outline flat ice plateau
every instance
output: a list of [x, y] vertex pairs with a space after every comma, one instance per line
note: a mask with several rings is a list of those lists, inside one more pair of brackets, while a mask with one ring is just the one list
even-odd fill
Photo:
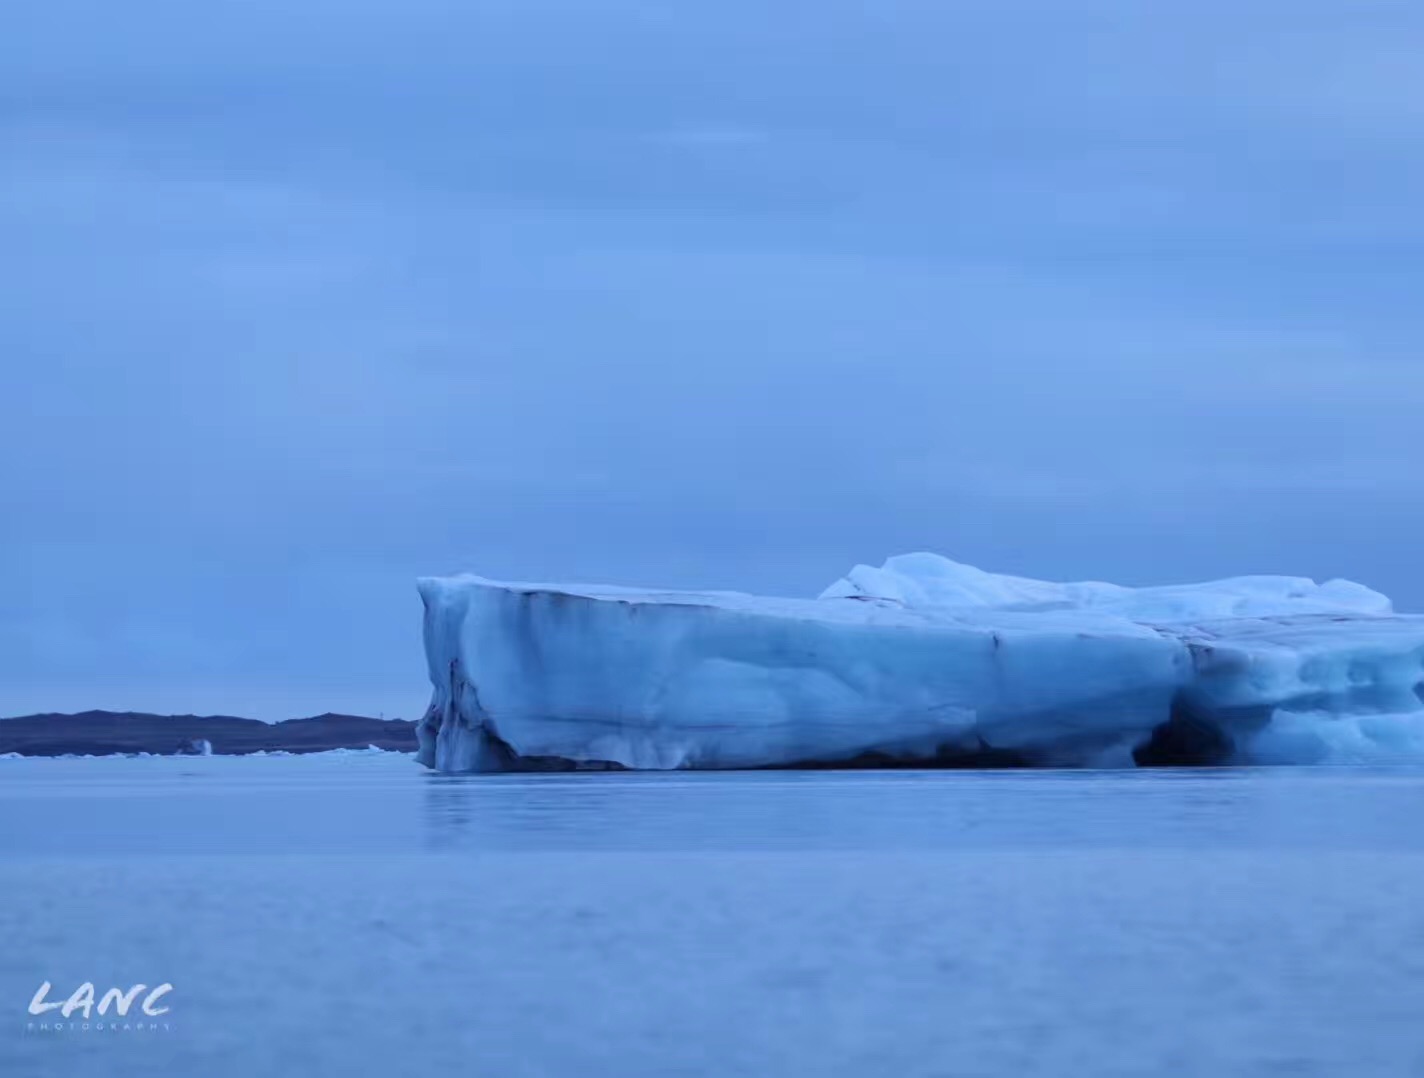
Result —
[[423, 579], [424, 636], [434, 698], [418, 729], [420, 762], [444, 772], [581, 768], [698, 769], [811, 766], [1126, 766], [1163, 764], [1382, 763], [1424, 760], [1424, 616], [1396, 615], [1388, 598], [1357, 583], [1270, 576], [1137, 589], [1096, 582], [1063, 584], [992, 574], [931, 553], [893, 556], [881, 567], [858, 566], [815, 599], [765, 598], [730, 592], [653, 591], [617, 587], [497, 582], [473, 576]]

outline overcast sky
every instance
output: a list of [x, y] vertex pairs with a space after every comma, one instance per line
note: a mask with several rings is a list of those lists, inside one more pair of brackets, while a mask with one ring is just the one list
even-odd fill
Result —
[[1424, 7], [1411, 2], [1032, 0], [842, 3], [435, 0], [45, 0], [6, 12], [0, 63], [0, 714], [99, 707], [283, 717], [329, 710], [416, 716], [427, 698], [414, 577], [449, 572], [812, 594], [854, 563], [921, 548], [1018, 574], [1154, 583], [1260, 571], [1360, 579], [1423, 611], [1424, 175]]

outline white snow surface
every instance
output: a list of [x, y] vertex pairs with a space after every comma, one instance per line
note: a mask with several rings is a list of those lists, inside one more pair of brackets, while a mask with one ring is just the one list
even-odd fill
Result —
[[1094, 582], [1064, 584], [993, 574], [931, 553], [893, 556], [881, 567], [858, 566], [815, 599], [766, 598], [731, 592], [654, 591], [620, 587], [496, 582], [474, 576], [422, 579], [426, 651], [435, 695], [419, 729], [421, 762], [446, 772], [533, 767], [728, 768], [857, 763], [1024, 764], [1047, 766], [1131, 766], [1135, 763], [1312, 763], [1424, 759], [1424, 617], [1394, 614], [1388, 598], [1354, 582], [1253, 575], [1203, 584], [1137, 588]]

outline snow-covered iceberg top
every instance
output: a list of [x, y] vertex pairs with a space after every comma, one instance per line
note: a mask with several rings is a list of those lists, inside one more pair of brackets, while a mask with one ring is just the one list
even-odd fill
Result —
[[891, 601], [904, 607], [931, 612], [979, 608], [1030, 610], [1064, 609], [1097, 611], [1139, 622], [1199, 621], [1235, 617], [1274, 617], [1301, 614], [1392, 614], [1392, 604], [1386, 596], [1351, 581], [1334, 580], [1320, 586], [1308, 578], [1277, 576], [1243, 576], [1209, 583], [1136, 588], [1101, 582], [1058, 583], [991, 573], [928, 552], [891, 557], [881, 568], [859, 565], [824, 591], [821, 598], [873, 598]]
[[443, 770], [501, 770], [543, 767], [714, 768], [871, 764], [1100, 766], [1165, 763], [1391, 760], [1424, 755], [1424, 618], [1395, 615], [1388, 598], [1356, 583], [1258, 575], [1204, 584], [1134, 589], [1100, 582], [1062, 584], [988, 573], [931, 553], [893, 557], [881, 567], [858, 566], [815, 599], [765, 598], [730, 592], [655, 591], [601, 586], [505, 583], [467, 576], [420, 581], [433, 701], [418, 730], [422, 763]]

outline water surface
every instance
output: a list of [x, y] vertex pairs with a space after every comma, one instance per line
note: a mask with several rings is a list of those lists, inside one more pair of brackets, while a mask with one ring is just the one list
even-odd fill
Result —
[[[1192, 772], [914, 772], [433, 776], [396, 754], [333, 754], [316, 757], [0, 760], [0, 1075], [332, 1075], [603, 1075], [1400, 1075], [1424, 1071], [1424, 772], [1303, 770]], [[80, 985], [174, 984], [160, 1030], [41, 1029], [25, 1008], [42, 980], [61, 998]]]

